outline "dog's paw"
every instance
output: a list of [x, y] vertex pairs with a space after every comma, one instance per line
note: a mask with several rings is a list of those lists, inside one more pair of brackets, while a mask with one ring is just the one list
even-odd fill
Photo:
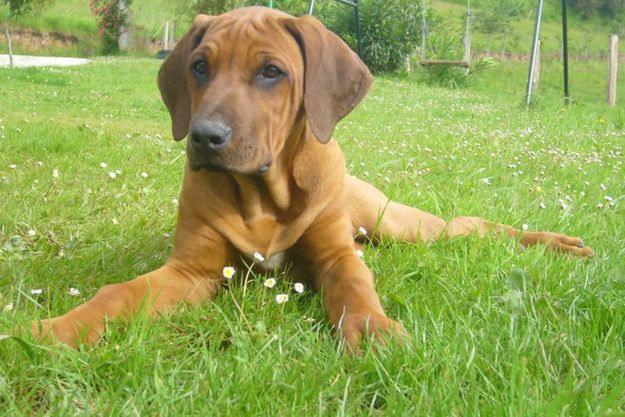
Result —
[[104, 325], [84, 324], [69, 317], [65, 316], [60, 316], [55, 318], [35, 321], [31, 326], [31, 332], [36, 339], [43, 342], [60, 343], [76, 348], [82, 343], [92, 346], [98, 343], [104, 331]]
[[576, 237], [570, 237], [562, 234], [550, 232], [523, 232], [520, 243], [524, 246], [527, 246], [537, 244], [543, 244], [553, 251], [567, 253], [585, 258], [589, 258], [594, 255], [594, 251], [589, 247], [584, 245], [583, 239]]
[[401, 324], [379, 313], [366, 313], [368, 314], [347, 315], [342, 319], [338, 329], [338, 335], [344, 339], [351, 354], [361, 354], [361, 342], [366, 336], [377, 343], [384, 343], [389, 337], [393, 338], [398, 337], [405, 336], [406, 332]]

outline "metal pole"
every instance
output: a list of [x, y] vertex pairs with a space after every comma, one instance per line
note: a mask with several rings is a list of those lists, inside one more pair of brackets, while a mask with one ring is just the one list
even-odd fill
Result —
[[269, 0], [268, 5], [269, 8], [273, 8], [273, 0]]
[[354, 14], [356, 26], [357, 35], [358, 51], [358, 55], [362, 57], [363, 52], [362, 41], [362, 37], [360, 21], [359, 16], [359, 0], [354, 0]]
[[568, 105], [570, 100], [569, 85], [569, 76], [568, 53], [568, 41], [567, 18], [567, 9], [566, 0], [562, 0], [562, 25], [563, 47], [563, 61], [564, 95], [564, 99], [565, 105]]
[[530, 103], [531, 97], [531, 87], [533, 82], [534, 74], [534, 68], [536, 52], [538, 44], [542, 14], [544, 0], [539, 0], [538, 5], [533, 37], [531, 54], [530, 59], [528, 77], [526, 89], [525, 104], [528, 108]]
[[311, 15], [313, 14], [314, 8], [314, 4], [315, 0], [310, 0], [308, 14]]
[[426, 50], [427, 44], [426, 46], [427, 32], [426, 11], [426, 0], [422, 0], [422, 32], [421, 53], [421, 58], [423, 61], [426, 57]]

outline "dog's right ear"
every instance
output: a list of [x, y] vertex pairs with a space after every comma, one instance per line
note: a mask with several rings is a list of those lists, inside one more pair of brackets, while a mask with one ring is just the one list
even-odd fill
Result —
[[188, 62], [190, 53], [199, 45], [212, 17], [207, 15], [198, 15], [194, 20], [189, 30], [176, 45], [171, 53], [161, 66], [158, 75], [158, 86], [163, 100], [171, 116], [173, 136], [175, 140], [181, 140], [187, 135], [190, 121], [191, 105], [190, 93], [187, 82]]

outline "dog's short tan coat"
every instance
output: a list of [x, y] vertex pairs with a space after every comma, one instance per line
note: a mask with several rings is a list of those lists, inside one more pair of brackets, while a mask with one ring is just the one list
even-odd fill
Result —
[[[402, 333], [402, 327], [385, 315], [368, 268], [357, 255], [354, 238], [359, 227], [364, 227], [374, 241], [386, 236], [408, 242], [440, 240], [475, 233], [481, 236], [490, 233], [511, 235], [523, 245], [542, 243], [552, 249], [586, 257], [593, 253], [580, 239], [547, 232], [524, 232], [474, 217], [459, 217], [449, 222], [420, 210], [392, 202], [371, 185], [346, 174], [343, 154], [331, 136], [336, 123], [353, 109], [367, 93], [373, 79], [359, 58], [337, 37], [311, 16], [296, 18], [274, 10], [254, 7], [235, 10], [217, 17], [199, 15], [159, 70], [158, 85], [172, 119], [174, 138], [184, 138], [195, 121], [216, 118], [232, 127], [232, 138], [226, 147], [209, 157], [196, 153], [190, 144], [182, 189], [173, 254], [163, 267], [127, 282], [104, 286], [91, 300], [56, 318], [33, 323], [33, 331], [37, 336], [47, 335], [73, 346], [82, 340], [94, 345], [104, 332], [105, 319], [132, 315], [144, 302], [151, 314], [170, 309], [180, 301], [196, 304], [212, 299], [221, 287], [223, 268], [260, 253], [266, 260], [260, 264], [272, 269], [285, 261], [291, 263], [297, 276], [322, 292], [329, 318], [337, 332], [356, 350], [363, 335], [379, 332]], [[193, 67], [201, 60], [206, 65]]]

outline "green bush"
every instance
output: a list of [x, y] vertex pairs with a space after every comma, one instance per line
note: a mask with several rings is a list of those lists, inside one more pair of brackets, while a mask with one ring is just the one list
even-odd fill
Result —
[[[416, 1], [400, 0], [360, 0], [360, 20], [362, 36], [362, 50], [359, 55], [374, 73], [393, 72], [402, 69], [407, 57], [414, 52], [421, 39], [421, 10]], [[353, 49], [357, 51], [357, 42], [356, 27], [353, 8], [334, 2], [327, 5], [316, 14], [328, 27], [344, 39]]]
[[127, 24], [130, 14], [130, 7], [132, 0], [126, 0], [126, 9], [121, 9], [119, 0], [90, 0], [89, 4], [92, 12], [96, 19], [99, 30], [99, 34], [101, 39], [101, 52], [106, 55], [119, 52], [118, 41], [122, 27]]
[[[196, 15], [201, 13], [211, 15], [218, 15], [236, 8], [255, 5], [264, 6], [268, 6], [269, 0], [168, 0], [168, 4], [174, 4], [174, 7], [179, 15], [187, 17], [191, 19]], [[273, 0], [273, 8], [281, 10], [296, 16], [307, 13], [309, 1], [305, 0]], [[316, 1], [315, 12], [319, 11], [324, 5]], [[326, 3], [329, 1], [325, 0], [321, 3]]]

